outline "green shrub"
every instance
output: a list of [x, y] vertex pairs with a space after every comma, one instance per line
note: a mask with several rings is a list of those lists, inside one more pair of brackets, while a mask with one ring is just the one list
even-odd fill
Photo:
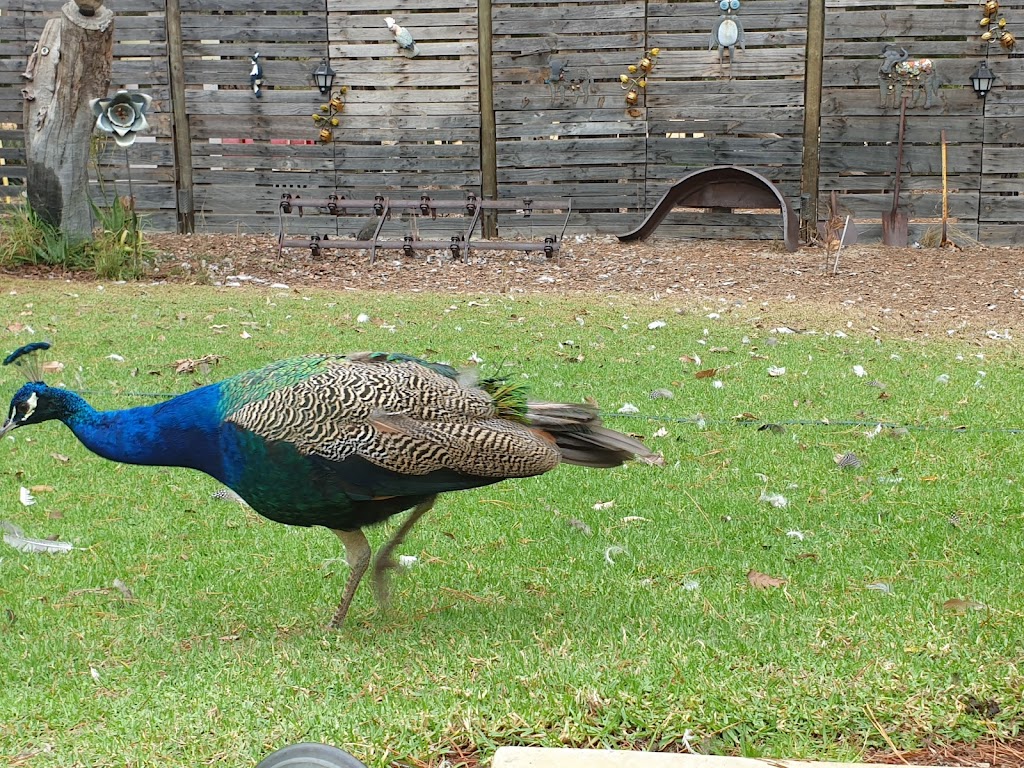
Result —
[[59, 266], [69, 269], [84, 269], [88, 263], [84, 243], [71, 241], [60, 229], [44, 221], [26, 202], [0, 220], [0, 265], [10, 267], [29, 265]]
[[70, 238], [63, 231], [43, 220], [27, 202], [0, 218], [0, 267], [49, 266], [72, 270], [93, 270], [98, 277], [106, 279], [136, 279], [142, 275], [144, 258], [153, 254], [145, 244], [140, 218], [130, 200], [115, 198], [110, 208], [103, 208], [91, 203], [98, 224], [92, 239], [82, 241]]
[[115, 197], [111, 208], [100, 208], [92, 203], [93, 210], [99, 224], [88, 249], [93, 258], [93, 267], [98, 277], [109, 279], [138, 279], [144, 272], [144, 257], [152, 256], [152, 251], [145, 243], [140, 217], [134, 209], [134, 201], [130, 198]]

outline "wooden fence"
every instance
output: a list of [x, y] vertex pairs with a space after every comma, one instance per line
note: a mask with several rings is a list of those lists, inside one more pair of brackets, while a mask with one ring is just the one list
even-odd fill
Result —
[[[395, 0], [385, 7], [367, 0], [293, 0], [285, 11], [267, 0], [228, 0], [212, 5], [195, 0], [113, 0], [116, 38], [112, 88], [140, 89], [154, 96], [150, 131], [126, 152], [100, 140], [95, 155], [96, 197], [132, 193], [154, 229], [172, 231], [190, 208], [198, 231], [274, 232], [280, 195], [371, 197], [375, 194], [455, 198], [485, 189], [491, 177], [499, 197], [572, 198], [571, 231], [623, 232], [638, 224], [669, 185], [689, 170], [720, 164], [742, 165], [770, 178], [806, 217], [825, 219], [832, 191], [868, 237], [877, 233], [879, 216], [891, 206], [899, 109], [880, 101], [879, 70], [883, 46], [891, 43], [935, 62], [939, 86], [933, 107], [915, 104], [908, 110], [901, 199], [918, 237], [942, 214], [940, 131], [949, 137], [949, 205], [958, 229], [986, 243], [1023, 243], [1024, 57], [979, 40], [980, 8], [974, 1], [745, 0], [736, 14], [745, 31], [745, 48], [721, 58], [709, 38], [720, 11], [717, 3], [598, 0], [586, 2], [479, 0]], [[60, 1], [0, 0], [0, 184], [0, 201], [15, 199], [23, 175], [21, 73], [45, 21], [59, 11]], [[780, 237], [778, 215], [678, 210], [665, 220], [658, 234], [693, 237]], [[347, 93], [335, 141], [321, 145], [311, 116], [325, 99], [313, 86], [312, 71], [327, 57]], [[636, 106], [627, 106], [619, 77], [653, 48], [661, 49]], [[401, 55], [382, 19], [390, 14], [415, 34], [420, 53], [414, 59]], [[970, 74], [984, 58], [1000, 78], [986, 99], [978, 99], [969, 85]], [[1024, 0], [1000, 3], [1009, 29], [1024, 33]], [[257, 100], [249, 85], [250, 56], [258, 52], [264, 68], [264, 95]], [[824, 8], [824, 36], [809, 40], [810, 16]], [[176, 127], [172, 109], [172, 93], [183, 94], [184, 109]], [[339, 219], [331, 226], [346, 234], [357, 222]], [[805, 102], [820, 77], [821, 100]]]

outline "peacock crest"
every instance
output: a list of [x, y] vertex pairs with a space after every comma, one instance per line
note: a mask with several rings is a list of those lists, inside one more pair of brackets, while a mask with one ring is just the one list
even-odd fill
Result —
[[20, 370], [29, 382], [39, 383], [43, 382], [43, 362], [41, 352], [50, 349], [51, 343], [44, 341], [28, 343], [12, 352], [2, 361], [4, 366], [13, 365]]

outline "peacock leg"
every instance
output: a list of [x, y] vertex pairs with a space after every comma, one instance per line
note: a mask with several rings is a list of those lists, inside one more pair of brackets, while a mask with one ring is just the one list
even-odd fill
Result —
[[402, 544], [406, 536], [415, 524], [434, 504], [437, 496], [433, 496], [413, 508], [409, 515], [391, 539], [380, 549], [374, 562], [373, 576], [375, 597], [380, 605], [387, 606], [389, 599], [388, 570], [395, 568], [397, 564], [392, 555], [395, 548]]
[[370, 562], [371, 556], [371, 549], [365, 536], [361, 530], [351, 531], [333, 530], [345, 546], [347, 560], [350, 567], [350, 573], [342, 599], [329, 625], [333, 629], [338, 629], [342, 626], [357, 588]]

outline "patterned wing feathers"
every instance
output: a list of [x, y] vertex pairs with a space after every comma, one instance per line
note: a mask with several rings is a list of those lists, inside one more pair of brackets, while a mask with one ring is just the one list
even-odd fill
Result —
[[318, 372], [235, 409], [229, 420], [269, 441], [291, 442], [301, 452], [339, 462], [354, 454], [399, 474], [422, 475], [442, 468], [477, 476], [498, 478], [535, 475], [548, 471], [559, 463], [559, 453], [552, 440], [526, 426], [500, 418], [491, 395], [482, 389], [464, 387], [448, 375], [410, 360], [382, 360], [377, 357], [351, 357], [331, 360]]

